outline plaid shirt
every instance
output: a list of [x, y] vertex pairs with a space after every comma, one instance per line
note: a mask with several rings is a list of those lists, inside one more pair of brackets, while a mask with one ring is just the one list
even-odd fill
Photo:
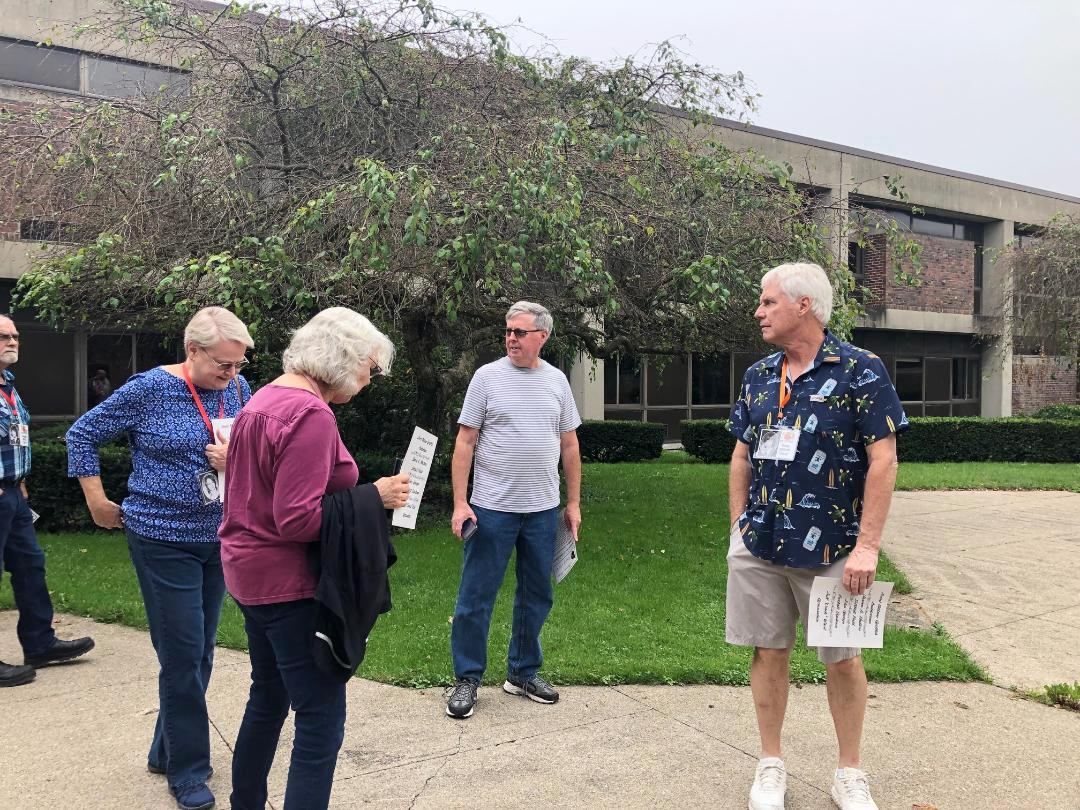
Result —
[[29, 444], [25, 446], [13, 446], [10, 441], [10, 429], [13, 422], [30, 425], [30, 414], [14, 387], [14, 373], [6, 368], [3, 372], [3, 381], [0, 385], [6, 393], [14, 395], [17, 412], [17, 419], [13, 413], [7, 397], [0, 398], [0, 480], [19, 480], [29, 475], [31, 468], [31, 450]]

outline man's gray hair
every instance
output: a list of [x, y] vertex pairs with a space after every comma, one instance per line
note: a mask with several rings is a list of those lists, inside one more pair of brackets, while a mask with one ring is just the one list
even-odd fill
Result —
[[200, 348], [208, 349], [223, 341], [238, 341], [250, 349], [254, 347], [254, 342], [246, 326], [236, 315], [224, 308], [216, 306], [202, 308], [191, 319], [184, 329], [184, 344], [193, 343]]
[[363, 315], [344, 307], [332, 307], [319, 312], [293, 334], [290, 344], [283, 354], [283, 367], [286, 372], [307, 375], [337, 391], [349, 396], [355, 395], [359, 389], [358, 377], [370, 357], [388, 374], [392, 364], [395, 351], [392, 342]]
[[803, 262], [778, 265], [765, 273], [761, 280], [762, 291], [768, 284], [775, 283], [790, 300], [795, 301], [804, 296], [809, 297], [811, 302], [811, 311], [824, 327], [831, 319], [833, 303], [833, 291], [831, 283], [823, 268], [816, 264]]
[[539, 304], [527, 301], [518, 301], [511, 306], [505, 315], [507, 321], [518, 315], [525, 314], [531, 314], [534, 318], [534, 328], [542, 330], [551, 333], [553, 329], [553, 319], [549, 310], [543, 306]]

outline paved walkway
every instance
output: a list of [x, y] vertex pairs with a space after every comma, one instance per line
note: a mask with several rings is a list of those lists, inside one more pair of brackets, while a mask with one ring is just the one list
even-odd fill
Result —
[[[744, 808], [758, 745], [748, 689], [729, 687], [564, 687], [562, 702], [549, 708], [483, 688], [477, 715], [463, 723], [444, 716], [440, 690], [407, 690], [356, 679], [349, 684], [349, 716], [333, 799], [333, 808], [475, 808], [562, 807], [589, 808]], [[999, 682], [1016, 677], [1003, 667], [1020, 654], [1024, 679], [1037, 684], [1080, 677], [1076, 666], [1076, 569], [1080, 552], [1075, 527], [1080, 495], [1046, 494], [911, 493], [899, 496], [890, 527], [892, 554], [918, 586], [925, 610], [960, 636]], [[932, 805], [943, 810], [1080, 809], [1080, 715], [1022, 700], [1006, 689], [985, 684], [872, 684], [864, 754], [882, 810]], [[156, 708], [156, 667], [146, 633], [64, 615], [60, 632], [67, 637], [92, 632], [99, 646], [85, 661], [42, 670], [32, 685], [0, 691], [0, 807], [15, 809], [64, 810], [77, 807], [172, 809], [164, 779], [145, 773], [145, 756]], [[832, 807], [828, 792], [834, 742], [823, 686], [792, 689], [788, 720], [789, 810], [821, 810]], [[211, 783], [223, 808], [228, 806], [230, 749], [241, 719], [248, 675], [245, 655], [221, 649], [209, 697], [216, 775]], [[284, 734], [271, 779], [272, 806], [281, 810], [291, 736]], [[0, 613], [0, 659], [17, 661], [13, 612]], [[1026, 536], [1011, 538], [994, 528], [1015, 524], [1022, 510]], [[1034, 502], [1046, 530], [1030, 530]]]

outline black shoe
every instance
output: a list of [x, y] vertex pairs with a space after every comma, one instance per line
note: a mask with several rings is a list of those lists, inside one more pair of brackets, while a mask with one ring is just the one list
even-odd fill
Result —
[[[147, 771], [152, 774], [159, 775], [164, 775], [168, 772], [166, 768], [147, 762]], [[214, 770], [211, 766], [205, 780], [207, 782], [211, 780], [214, 774]]]
[[209, 810], [215, 806], [215, 796], [204, 783], [197, 783], [173, 791], [179, 810]]
[[468, 680], [457, 680], [447, 701], [446, 711], [447, 715], [456, 719], [464, 719], [472, 716], [477, 700], [477, 684]]
[[52, 664], [69, 661], [84, 655], [95, 647], [94, 640], [90, 636], [77, 639], [69, 640], [56, 640], [52, 646], [45, 651], [36, 655], [25, 657], [25, 664], [37, 668]]
[[503, 690], [509, 694], [526, 697], [534, 701], [545, 704], [552, 704], [558, 701], [559, 695], [552, 685], [538, 675], [534, 675], [525, 681], [508, 676], [503, 685]]
[[36, 676], [36, 671], [32, 666], [18, 665], [9, 665], [0, 661], [0, 687], [7, 687], [16, 686], [28, 683], [34, 680]]

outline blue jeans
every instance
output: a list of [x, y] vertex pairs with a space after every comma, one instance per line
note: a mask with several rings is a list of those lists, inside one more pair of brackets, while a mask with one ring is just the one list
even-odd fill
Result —
[[494, 604], [512, 552], [517, 548], [516, 575], [517, 581], [507, 667], [508, 675], [517, 679], [528, 679], [538, 672], [542, 662], [540, 632], [553, 604], [551, 573], [558, 508], [532, 513], [508, 513], [472, 506], [477, 518], [477, 530], [465, 544], [463, 566], [451, 632], [451, 650], [456, 678], [480, 682], [486, 669], [489, 627]]
[[144, 537], [128, 529], [127, 536], [129, 550], [145, 604], [151, 638], [160, 666], [158, 681], [159, 710], [148, 758], [148, 764], [165, 769], [169, 786], [174, 789], [207, 781], [210, 769], [210, 748], [209, 725], [205, 696], [212, 670], [217, 629], [225, 591], [219, 542], [167, 542]]
[[47, 651], [55, 642], [55, 634], [52, 627], [53, 609], [45, 578], [45, 556], [37, 541], [29, 508], [19, 486], [5, 484], [0, 500], [0, 555], [3, 561], [3, 567], [10, 575], [12, 588], [18, 612], [17, 635], [25, 656], [33, 656]]
[[346, 698], [345, 684], [323, 673], [314, 662], [315, 602], [311, 599], [259, 605], [239, 605], [244, 616], [251, 664], [251, 684], [247, 706], [234, 749], [232, 810], [264, 810], [267, 798], [267, 778], [277, 747], [280, 731], [291, 705], [295, 713], [295, 733], [284, 803], [285, 810], [321, 810], [328, 807], [336, 763], [344, 734]]

